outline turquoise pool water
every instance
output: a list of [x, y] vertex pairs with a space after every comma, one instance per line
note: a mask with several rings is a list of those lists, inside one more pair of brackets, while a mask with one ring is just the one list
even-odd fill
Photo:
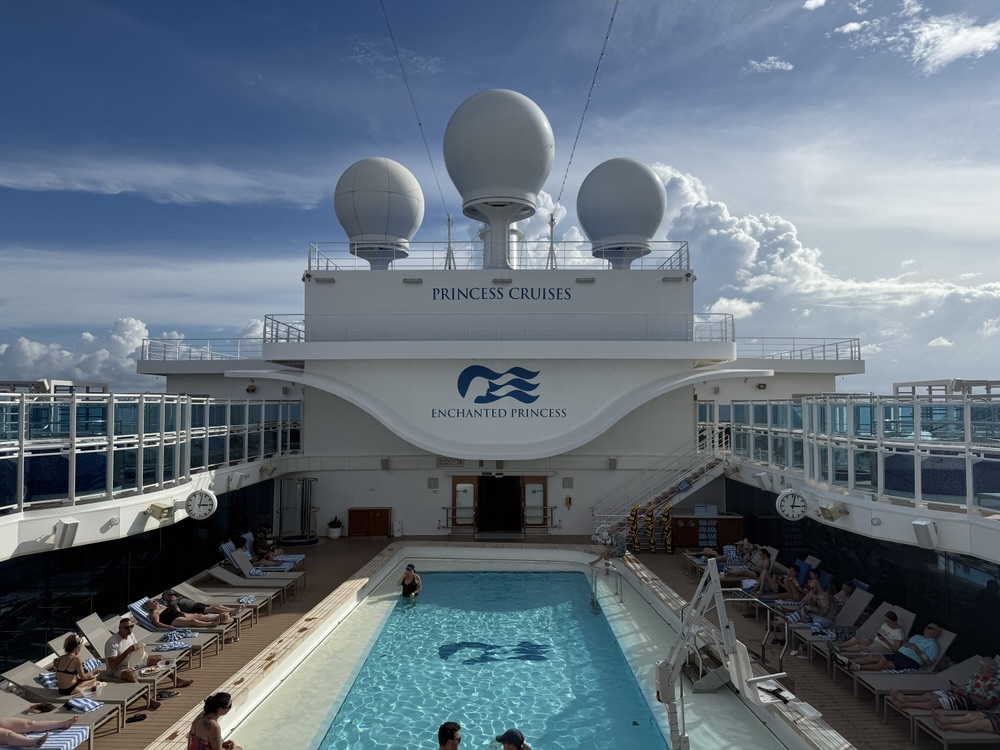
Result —
[[458, 721], [463, 727], [463, 748], [484, 747], [508, 727], [517, 726], [536, 750], [606, 749], [661, 750], [668, 748], [604, 616], [592, 608], [589, 580], [583, 573], [434, 572], [422, 574], [424, 589], [416, 604], [399, 599], [319, 747], [323, 750], [394, 750], [435, 746], [437, 727], [446, 720]]

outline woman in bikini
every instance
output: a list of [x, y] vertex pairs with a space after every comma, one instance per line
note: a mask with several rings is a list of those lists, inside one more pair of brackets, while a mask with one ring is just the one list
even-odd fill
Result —
[[144, 607], [149, 613], [149, 617], [154, 626], [161, 629], [175, 628], [179, 629], [188, 628], [196, 628], [217, 627], [221, 624], [228, 624], [234, 620], [229, 614], [218, 615], [196, 614], [183, 613], [178, 609], [168, 609], [157, 601], [151, 599], [144, 603]]
[[187, 750], [243, 750], [231, 740], [222, 741], [222, 731], [219, 722], [220, 718], [228, 714], [232, 707], [232, 696], [224, 691], [207, 697], [204, 702], [203, 713], [195, 719], [191, 726], [188, 737]]
[[64, 653], [55, 660], [54, 667], [57, 677], [57, 687], [60, 695], [68, 696], [97, 685], [97, 677], [100, 671], [85, 672], [79, 654], [84, 640], [78, 634], [69, 634], [64, 641]]

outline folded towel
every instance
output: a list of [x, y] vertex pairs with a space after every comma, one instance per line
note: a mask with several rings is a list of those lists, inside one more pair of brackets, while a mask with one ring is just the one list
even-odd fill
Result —
[[255, 603], [256, 599], [254, 595], [245, 595], [238, 598], [238, 603], [245, 605], [249, 605]]
[[75, 697], [67, 701], [66, 706], [75, 712], [86, 713], [97, 709], [105, 705], [101, 702], [97, 701], [88, 698], [80, 697]]
[[197, 636], [197, 633], [193, 631], [185, 629], [177, 629], [164, 634], [159, 639], [160, 642], [170, 642], [182, 640], [186, 638], [193, 638]]
[[35, 678], [38, 683], [44, 687], [50, 689], [56, 689], [58, 685], [56, 672], [42, 672]]
[[[41, 746], [44, 750], [71, 750], [86, 742], [90, 735], [90, 727], [86, 726], [74, 726], [67, 729], [50, 731], [46, 740]], [[44, 735], [41, 733], [30, 733], [25, 735], [34, 739], [39, 739]]]
[[180, 641], [174, 641], [162, 644], [153, 648], [153, 652], [163, 652], [177, 650], [183, 650], [191, 648], [190, 644]]
[[91, 658], [83, 661], [83, 667], [84, 671], [89, 672], [104, 668], [104, 663], [101, 659], [95, 658]]

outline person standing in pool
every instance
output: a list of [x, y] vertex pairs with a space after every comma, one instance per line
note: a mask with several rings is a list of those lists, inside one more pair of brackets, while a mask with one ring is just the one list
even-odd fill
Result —
[[397, 584], [402, 587], [402, 596], [405, 598], [414, 598], [420, 593], [422, 586], [421, 578], [415, 571], [415, 566], [412, 562], [406, 565], [405, 572]]
[[459, 744], [461, 741], [461, 726], [456, 722], [445, 722], [439, 728], [437, 733], [439, 745], [439, 750], [459, 750]]

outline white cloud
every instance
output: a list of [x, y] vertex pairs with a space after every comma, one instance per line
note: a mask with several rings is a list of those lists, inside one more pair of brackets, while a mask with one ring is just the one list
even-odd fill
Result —
[[917, 315], [917, 319], [921, 320], [932, 317], [934, 314], [934, 310], [929, 310], [921, 312]]
[[866, 22], [850, 22], [834, 29], [834, 33], [849, 34], [860, 32], [865, 29], [869, 22], [865, 21]]
[[1000, 317], [984, 320], [975, 333], [979, 336], [989, 338], [1000, 334]]
[[712, 304], [706, 307], [705, 312], [731, 314], [735, 320], [748, 318], [756, 311], [760, 309], [763, 305], [762, 303], [743, 299], [733, 299], [721, 297]]
[[147, 158], [108, 153], [95, 156], [66, 153], [34, 156], [26, 158], [22, 155], [0, 153], [0, 187], [30, 191], [68, 191], [110, 195], [132, 193], [141, 195], [155, 202], [188, 205], [215, 203], [228, 205], [279, 202], [306, 209], [315, 207], [331, 188], [328, 174], [289, 173], [263, 169], [238, 169], [210, 162], [184, 163], [159, 161]]
[[761, 74], [779, 71], [790, 71], [794, 69], [794, 65], [775, 56], [770, 56], [761, 61], [749, 60], [747, 66], [741, 69], [743, 73], [757, 74]]
[[913, 41], [910, 58], [924, 74], [933, 74], [953, 62], [966, 57], [977, 59], [1000, 46], [1000, 20], [982, 26], [976, 25], [975, 21], [963, 16], [950, 16], [932, 17], [909, 28]]
[[951, 347], [954, 345], [952, 341], [944, 337], [938, 337], [928, 342], [927, 346], [932, 347]]
[[826, 0], [805, 0], [805, 1], [802, 7], [806, 10], [815, 10], [824, 7], [826, 3]]

